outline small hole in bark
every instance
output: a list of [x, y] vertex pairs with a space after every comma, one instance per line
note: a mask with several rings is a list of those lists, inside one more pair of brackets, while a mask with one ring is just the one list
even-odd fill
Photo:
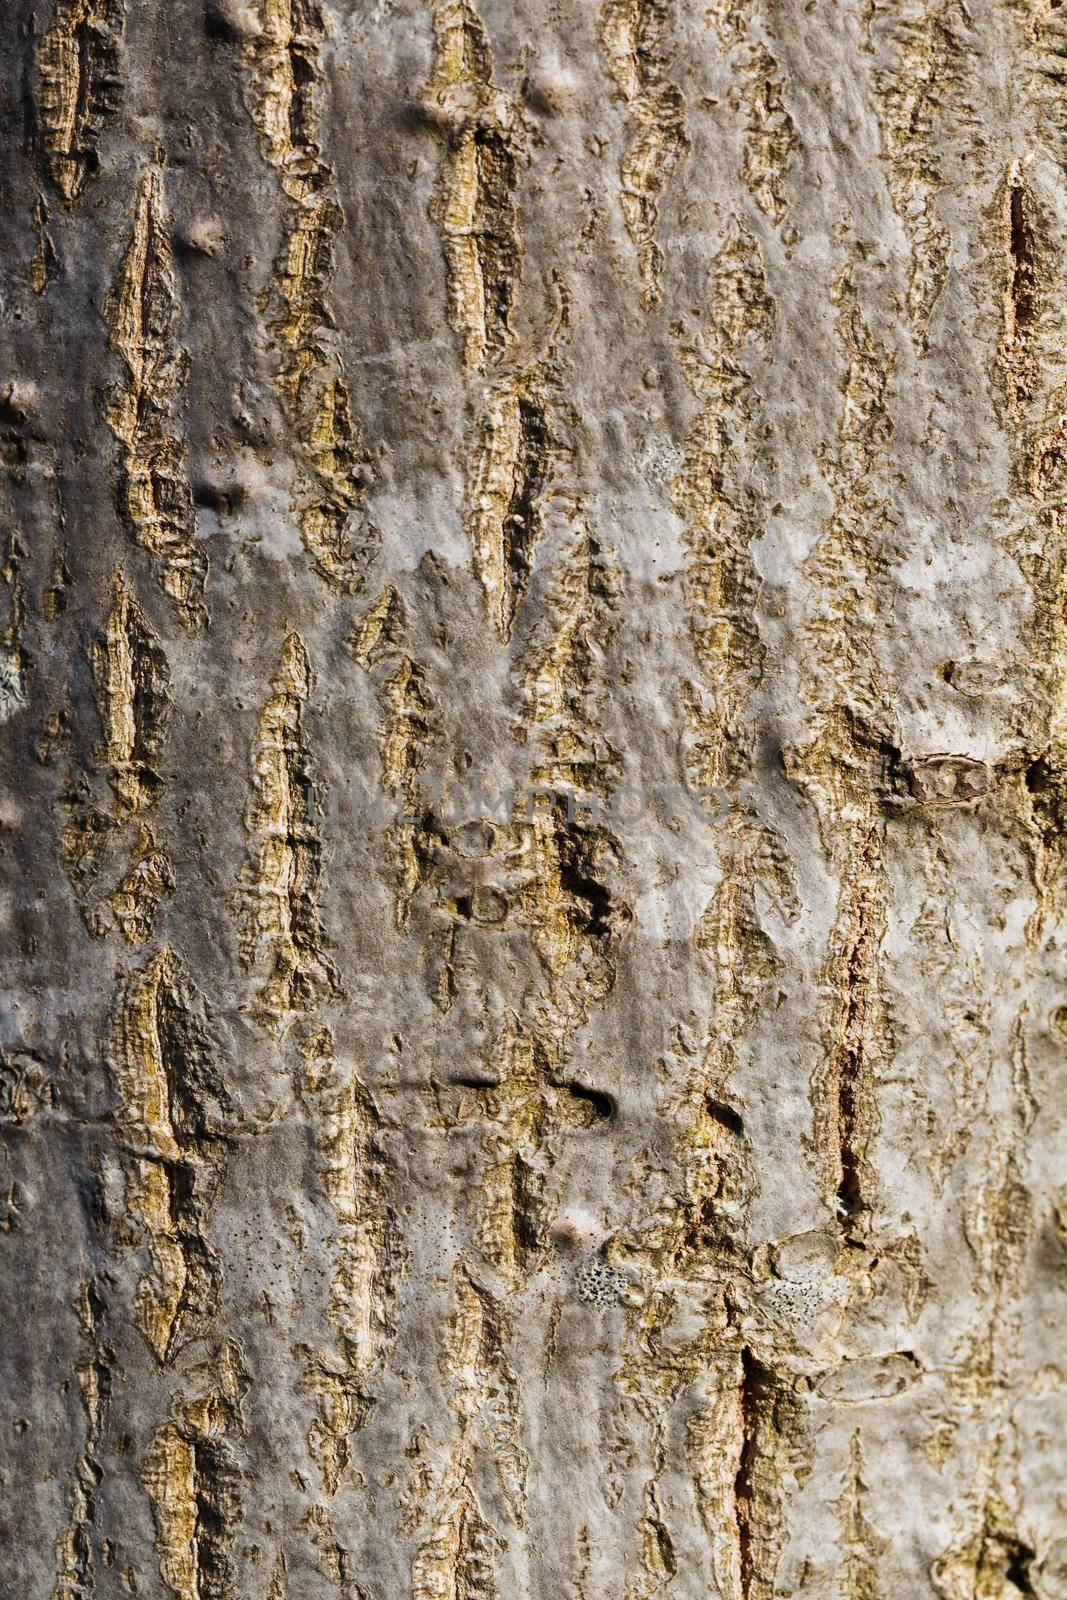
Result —
[[217, 4], [210, 3], [205, 7], [203, 23], [204, 33], [209, 40], [226, 43], [235, 43], [240, 35], [233, 22]]
[[1009, 1540], [1004, 1542], [1007, 1559], [1004, 1572], [1005, 1580], [1024, 1595], [1031, 1596], [1035, 1593], [1030, 1580], [1030, 1570], [1035, 1557], [1035, 1551], [1018, 1540]]
[[708, 1096], [705, 1100], [705, 1109], [711, 1118], [737, 1137], [744, 1137], [744, 1123], [738, 1112], [728, 1105]]
[[221, 516], [233, 514], [242, 504], [246, 497], [243, 486], [235, 485], [226, 487], [201, 481], [193, 485], [193, 498], [196, 505], [213, 511]]
[[567, 1086], [568, 1092], [571, 1096], [589, 1106], [594, 1113], [598, 1121], [605, 1121], [615, 1114], [615, 1103], [611, 1095], [605, 1092], [599, 1091], [576, 1082], [572, 1082]]

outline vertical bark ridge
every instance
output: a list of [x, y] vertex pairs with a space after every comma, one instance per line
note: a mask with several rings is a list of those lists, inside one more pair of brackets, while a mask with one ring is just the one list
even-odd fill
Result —
[[776, 225], [783, 221], [787, 208], [786, 186], [798, 143], [795, 124], [789, 108], [786, 79], [767, 37], [767, 20], [762, 7], [748, 7], [731, 0], [721, 0], [712, 9], [721, 43], [729, 52], [730, 64], [738, 82], [743, 136], [741, 178], [759, 209]]
[[884, 63], [873, 72], [887, 182], [911, 252], [907, 307], [918, 336], [922, 341], [947, 279], [946, 253], [950, 236], [939, 218], [937, 202], [942, 179], [937, 138], [944, 106], [961, 89], [970, 44], [967, 14], [954, 0], [929, 4], [920, 2], [903, 8], [877, 3], [869, 11], [868, 44]]
[[301, 493], [297, 508], [301, 537], [315, 572], [338, 594], [358, 593], [378, 553], [381, 541], [364, 504], [373, 480], [372, 467], [353, 408], [329, 299], [335, 243], [344, 225], [333, 168], [322, 154], [322, 50], [327, 34], [323, 13], [316, 0], [258, 0], [246, 35], [243, 92], [263, 157], [276, 174], [283, 197], [283, 244], [275, 266], [269, 327], [280, 349], [276, 385], [281, 407], [297, 441], [309, 487]]
[[125, 19], [125, 7], [120, 0], [56, 0], [49, 22], [41, 37], [36, 56], [36, 94], [39, 146], [47, 174], [67, 204], [76, 203], [101, 166], [100, 147], [109, 121], [116, 116], [122, 104], [122, 86], [119, 74], [119, 51]]
[[875, 665], [871, 593], [886, 571], [879, 536], [878, 475], [892, 430], [889, 408], [895, 354], [873, 337], [862, 310], [852, 268], [847, 266], [834, 287], [840, 347], [846, 364], [837, 443], [823, 464], [835, 501], [834, 513], [805, 565], [822, 604], [806, 626], [811, 652], [807, 690], [813, 705], [816, 736], [797, 764], [797, 776], [815, 799], [824, 846], [839, 872], [838, 912], [828, 975], [833, 991], [825, 1022], [826, 1056], [812, 1084], [814, 1132], [823, 1159], [827, 1197], [848, 1232], [861, 1227], [874, 1198], [865, 1191], [863, 1149], [878, 1125], [873, 1069], [885, 1023], [880, 1018], [878, 954], [885, 930], [885, 804], [899, 781], [899, 743], [888, 694]]
[[229, 1096], [211, 1060], [210, 1047], [181, 961], [165, 948], [127, 982], [117, 1008], [112, 1047], [118, 1106], [116, 1117], [125, 1149], [125, 1218], [119, 1238], [126, 1247], [146, 1245], [150, 1268], [139, 1281], [135, 1295], [135, 1316], [139, 1329], [161, 1364], [170, 1361], [181, 1344], [203, 1331], [215, 1311], [220, 1278], [219, 1260], [207, 1237], [207, 1222], [225, 1171]]
[[187, 376], [187, 353], [175, 340], [180, 313], [161, 169], [149, 166], [138, 182], [132, 232], [104, 315], [111, 345], [126, 370], [112, 392], [107, 421], [121, 447], [117, 509], [132, 538], [147, 551], [158, 569], [159, 582], [186, 627], [197, 632], [208, 620], [203, 600], [207, 577], [207, 559], [196, 537], [196, 522], [187, 470], [185, 442], [175, 422]]
[[658, 241], [660, 198], [670, 186], [675, 172], [688, 155], [689, 143], [685, 122], [685, 100], [678, 86], [670, 80], [668, 55], [671, 7], [667, 0], [606, 0], [599, 12], [599, 31], [606, 64], [626, 109], [632, 133], [620, 164], [621, 203], [626, 226], [638, 256], [643, 305], [647, 311], [660, 302], [663, 253]]
[[446, 140], [432, 212], [441, 240], [447, 269], [450, 320], [461, 341], [463, 367], [470, 374], [478, 374], [508, 349], [513, 337], [511, 320], [521, 273], [521, 244], [515, 195], [523, 132], [519, 109], [493, 81], [492, 53], [487, 29], [470, 0], [441, 0], [434, 7], [435, 60], [426, 93], [429, 113], [439, 122]]
[[[155, 816], [166, 785], [160, 762], [166, 744], [170, 712], [170, 676], [166, 655], [120, 571], [112, 578], [112, 600], [103, 628], [90, 644], [89, 654], [101, 738], [81, 759], [74, 751], [69, 718], [61, 712], [54, 739], [40, 749], [43, 760], [61, 760], [65, 783], [59, 799], [59, 855], [89, 931], [100, 938], [117, 928], [131, 946], [142, 944], [150, 937], [161, 905], [176, 889], [173, 871]], [[98, 774], [106, 776], [110, 794], [100, 792]]]
[[501, 643], [508, 642], [530, 577], [534, 546], [542, 534], [543, 506], [560, 444], [549, 396], [558, 383], [556, 337], [567, 328], [565, 300], [539, 350], [531, 353], [515, 323], [522, 281], [522, 232], [517, 197], [520, 170], [527, 156], [528, 129], [521, 105], [494, 82], [490, 36], [470, 0], [443, 0], [434, 7], [435, 64], [426, 88], [425, 109], [445, 142], [431, 214], [441, 239], [447, 274], [449, 319], [461, 342], [461, 363], [470, 399], [468, 436], [464, 445], [466, 480], [464, 519], [487, 612]]
[[330, 1241], [331, 1272], [328, 1293], [328, 1316], [338, 1336], [338, 1351], [307, 1352], [304, 1385], [318, 1399], [318, 1414], [309, 1427], [309, 1450], [320, 1466], [327, 1495], [335, 1497], [350, 1461], [352, 1436], [364, 1422], [371, 1403], [367, 1383], [386, 1355], [393, 1334], [394, 1304], [404, 1270], [402, 1238], [397, 1219], [386, 1201], [387, 1156], [383, 1146], [380, 1115], [360, 1079], [338, 1059], [332, 1034], [324, 1026], [312, 1033], [303, 1046], [302, 1096], [315, 1118], [320, 1180], [336, 1231]]
[[1062, 1587], [1060, 1304], [1066, 1231], [1057, 1114], [1067, 1016], [1062, 996], [1065, 234], [1064, 7], [928, 0], [801, 8], [769, 0], [612, 0], [547, 7], [500, 0], [176, 0], [170, 7], [14, 0], [4, 83], [0, 416], [0, 852], [11, 869], [0, 1051], [6, 1519], [2, 1593], [196, 1600], [781, 1599], [785, 1594], [990, 1600]]
[[97, 1492], [105, 1474], [99, 1458], [104, 1441], [113, 1376], [114, 1350], [103, 1331], [106, 1314], [106, 1287], [101, 1279], [82, 1283], [76, 1302], [82, 1349], [76, 1370], [78, 1388], [85, 1419], [84, 1448], [77, 1461], [70, 1488], [71, 1511], [69, 1523], [57, 1538], [54, 1553], [55, 1569], [51, 1600], [78, 1600], [95, 1592]]
[[250, 1382], [235, 1343], [221, 1343], [212, 1363], [202, 1363], [190, 1372], [169, 1418], [158, 1431], [140, 1466], [140, 1477], [152, 1505], [160, 1576], [174, 1600], [225, 1600], [233, 1594], [236, 1571], [233, 1548], [242, 1520], [242, 1467], [234, 1442], [243, 1429], [242, 1403]]
[[303, 709], [313, 689], [310, 661], [301, 638], [291, 631], [283, 643], [279, 667], [262, 711], [252, 749], [253, 794], [245, 811], [245, 826], [250, 842], [234, 902], [241, 928], [241, 952], [246, 969], [257, 974], [256, 1013], [275, 1034], [299, 1014], [311, 1011], [318, 999], [339, 993], [340, 980], [318, 912], [318, 891], [322, 868], [322, 844], [313, 821], [314, 791], [310, 753], [303, 727]]

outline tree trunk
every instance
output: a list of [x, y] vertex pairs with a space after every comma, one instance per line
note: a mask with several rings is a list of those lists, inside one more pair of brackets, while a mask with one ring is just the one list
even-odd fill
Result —
[[1067, 800], [1067, 65], [1067, 11], [1055, 0], [602, 0], [171, 0], [11, 0], [4, 65], [3, 659], [7, 981], [2, 1054], [5, 1595], [25, 1600], [729, 1600], [1067, 1597], [1065, 1051], [1061, 892]]

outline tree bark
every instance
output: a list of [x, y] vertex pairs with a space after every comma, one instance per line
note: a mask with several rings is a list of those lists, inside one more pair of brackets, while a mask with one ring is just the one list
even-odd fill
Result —
[[11, 0], [3, 64], [3, 717], [6, 977], [2, 1069], [4, 1595], [27, 1600], [639, 1600], [1067, 1596], [1064, 1307], [1067, 1261], [1062, 887], [1067, 796], [1067, 270], [1067, 11], [1055, 0], [601, 0], [171, 0]]

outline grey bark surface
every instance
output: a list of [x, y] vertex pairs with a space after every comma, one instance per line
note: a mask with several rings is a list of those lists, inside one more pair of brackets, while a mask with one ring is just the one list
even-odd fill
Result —
[[1067, 273], [1067, 15], [1054, 0], [778, 0], [430, 1], [12, 0], [4, 19], [0, 323], [4, 927], [0, 1594], [21, 1600], [596, 1600], [1067, 1596], [1064, 827], [1067, 816]]

